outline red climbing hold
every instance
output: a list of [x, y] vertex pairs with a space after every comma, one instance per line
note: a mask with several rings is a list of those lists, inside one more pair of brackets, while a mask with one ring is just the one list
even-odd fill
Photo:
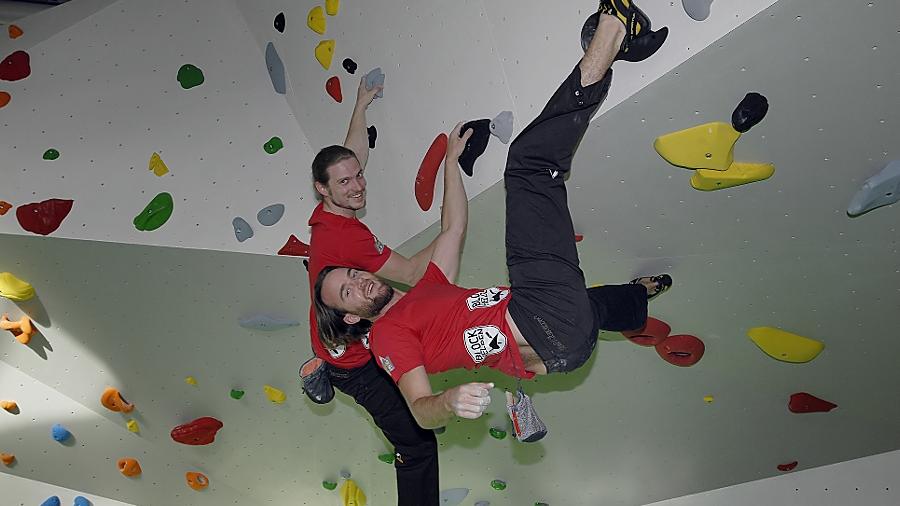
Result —
[[188, 445], [204, 445], [212, 443], [214, 441], [217, 431], [223, 427], [223, 423], [215, 418], [209, 417], [201, 417], [187, 424], [180, 425], [173, 428], [170, 434], [172, 439], [177, 442]]
[[7, 92], [0, 91], [0, 108], [4, 107], [9, 103], [11, 99], [11, 95]]
[[577, 243], [582, 241], [584, 237], [582, 234], [575, 234], [574, 237], [575, 242]]
[[308, 245], [301, 241], [294, 235], [292, 234], [284, 245], [277, 253], [278, 255], [291, 256], [303, 256], [308, 257], [310, 253]]
[[671, 328], [667, 323], [649, 316], [644, 326], [638, 330], [624, 331], [621, 334], [632, 342], [638, 345], [647, 347], [656, 346], [669, 336]]
[[705, 350], [705, 344], [698, 338], [691, 335], [680, 334], [668, 336], [656, 346], [656, 350], [662, 359], [674, 365], [681, 367], [689, 367], [699, 362], [703, 355]]
[[24, 51], [19, 50], [12, 53], [5, 58], [0, 64], [0, 80], [15, 81], [28, 77], [31, 72], [29, 55]]
[[20, 225], [27, 231], [41, 235], [48, 235], [56, 230], [72, 209], [73, 204], [73, 200], [57, 199], [51, 199], [36, 203], [32, 203], [20, 206], [16, 210], [16, 215]]
[[425, 211], [429, 210], [433, 202], [436, 177], [441, 163], [445, 156], [447, 148], [448, 138], [446, 134], [442, 133], [435, 138], [424, 157], [416, 177], [415, 184], [415, 193], [416, 199], [421, 209]]
[[778, 470], [784, 472], [790, 471], [796, 468], [798, 464], [798, 461], [793, 461], [789, 463], [781, 464], [777, 465]]
[[837, 407], [837, 405], [828, 401], [816, 397], [805, 392], [791, 394], [788, 407], [791, 412], [796, 413], [828, 412]]
[[13, 206], [8, 202], [0, 200], [0, 216], [4, 216]]
[[341, 103], [342, 101], [342, 93], [340, 80], [337, 76], [333, 76], [326, 81], [325, 88], [327, 92], [336, 102]]

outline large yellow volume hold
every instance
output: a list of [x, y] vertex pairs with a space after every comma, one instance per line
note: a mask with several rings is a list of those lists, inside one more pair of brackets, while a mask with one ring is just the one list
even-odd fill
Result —
[[804, 363], [813, 360], [824, 348], [824, 344], [815, 340], [772, 327], [756, 327], [748, 330], [747, 334], [750, 338], [764, 353], [777, 360], [794, 363]]
[[325, 14], [321, 6], [315, 6], [309, 11], [307, 19], [308, 27], [318, 34], [324, 34], [326, 30], [326, 21]]
[[767, 179], [773, 175], [775, 171], [774, 165], [769, 163], [756, 163], [734, 162], [727, 170], [723, 171], [697, 169], [691, 177], [691, 186], [697, 190], [710, 191], [733, 187]]
[[364, 493], [356, 484], [352, 479], [347, 479], [341, 486], [340, 492], [343, 506], [366, 506], [367, 499]]
[[32, 285], [20, 279], [8, 272], [0, 272], [0, 296], [7, 298], [14, 301], [25, 301], [31, 299], [36, 294]]
[[662, 158], [674, 165], [686, 168], [725, 171], [732, 165], [734, 145], [741, 136], [730, 124], [722, 122], [711, 122], [660, 136], [654, 142], [654, 148]]

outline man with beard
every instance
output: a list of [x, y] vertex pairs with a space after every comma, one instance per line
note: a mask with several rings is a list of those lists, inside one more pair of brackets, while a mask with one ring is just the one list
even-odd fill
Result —
[[[588, 18], [582, 33], [586, 54], [554, 94], [540, 114], [510, 146], [504, 178], [506, 190], [506, 252], [511, 288], [467, 289], [451, 284], [458, 271], [462, 232], [437, 238], [426, 274], [408, 294], [396, 292], [370, 271], [346, 266], [324, 268], [316, 279], [314, 301], [321, 337], [333, 345], [356, 342], [366, 336], [380, 364], [398, 384], [420, 427], [439, 427], [455, 416], [479, 418], [489, 403], [492, 384], [467, 383], [434, 395], [427, 375], [451, 369], [488, 366], [520, 379], [540, 374], [571, 371], [585, 363], [593, 351], [599, 329], [626, 330], [640, 328], [647, 319], [647, 301], [672, 285], [669, 275], [640, 278], [629, 284], [586, 289], [575, 245], [564, 180], [576, 148], [608, 90], [612, 76], [611, 65], [615, 60], [642, 61], [655, 53], [664, 42], [668, 30], [650, 31], [650, 20], [632, 4], [618, 0], [602, 0], [600, 12]], [[526, 439], [515, 426], [519, 440], [532, 441], [543, 436], [535, 431], [535, 439]]]

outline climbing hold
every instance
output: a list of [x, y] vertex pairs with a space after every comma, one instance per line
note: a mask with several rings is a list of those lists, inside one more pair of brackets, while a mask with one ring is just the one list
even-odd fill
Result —
[[285, 29], [286, 23], [285, 14], [282, 12], [275, 16], [273, 23], [274, 27], [278, 32], [283, 33]]
[[130, 432], [134, 433], [138, 433], [140, 432], [140, 428], [138, 422], [133, 419], [126, 422], [126, 427]]
[[333, 491], [337, 488], [337, 484], [338, 483], [325, 480], [322, 483], [323, 488]]
[[376, 144], [377, 136], [377, 129], [374, 124], [367, 128], [368, 140], [368, 144], [370, 149], [374, 149]]
[[2, 108], [6, 106], [10, 101], [11, 100], [11, 96], [8, 92], [0, 91], [0, 108]]
[[286, 396], [283, 391], [269, 385], [264, 385], [264, 391], [268, 399], [272, 402], [280, 404], [286, 401]]
[[264, 151], [269, 154], [275, 154], [284, 147], [282, 140], [278, 136], [274, 136], [267, 141], [264, 145]]
[[129, 413], [134, 410], [134, 405], [126, 401], [122, 396], [118, 390], [112, 387], [107, 387], [102, 394], [100, 400], [102, 405], [113, 412]]
[[332, 97], [336, 102], [341, 103], [342, 101], [342, 93], [340, 80], [337, 76], [333, 76], [326, 81], [325, 89], [328, 95]]
[[704, 402], [708, 404], [710, 404], [714, 402], [714, 397], [711, 395], [707, 395], [703, 397]]
[[235, 217], [232, 222], [236, 239], [240, 242], [244, 242], [244, 241], [253, 237], [254, 233], [252, 229], [249, 224], [244, 219], [240, 217]]
[[461, 127], [460, 134], [461, 138], [470, 128], [473, 132], [467, 141], [459, 158], [458, 162], [464, 173], [471, 177], [473, 174], [473, 169], [475, 161], [485, 150], [488, 144], [490, 137], [490, 128], [491, 120], [487, 119], [480, 119], [467, 122]]
[[788, 407], [790, 411], [794, 413], [803, 413], [828, 412], [839, 406], [828, 401], [819, 398], [805, 392], [791, 394]]
[[696, 337], [691, 335], [680, 334], [678, 335], [671, 335], [667, 337], [655, 347], [657, 352], [663, 360], [680, 367], [689, 367], [699, 362], [703, 355], [705, 350], [705, 346], [703, 342]]
[[209, 486], [209, 481], [207, 477], [203, 474], [199, 472], [186, 472], [185, 478], [188, 486], [192, 489], [196, 491], [200, 491], [205, 489]]
[[574, 239], [576, 243], [581, 242], [584, 238], [585, 237], [581, 234], [575, 234], [574, 237]]
[[815, 340], [772, 327], [756, 327], [748, 330], [747, 334], [750, 338], [764, 353], [777, 360], [794, 363], [804, 363], [813, 360], [824, 348], [824, 344]]
[[494, 439], [502, 440], [506, 438], [507, 434], [506, 430], [500, 428], [492, 427], [489, 429], [489, 433]]
[[342, 63], [343, 68], [350, 74], [355, 74], [356, 70], [357, 70], [358, 66], [355, 61], [350, 58], [345, 58]]
[[201, 69], [191, 64], [184, 64], [178, 70], [176, 78], [184, 90], [185, 89], [189, 89], [203, 84], [205, 79]]
[[134, 227], [140, 231], [153, 231], [159, 228], [166, 223], [171, 216], [174, 208], [174, 202], [170, 193], [162, 192], [155, 196], [133, 220]]
[[469, 489], [465, 488], [454, 488], [452, 489], [441, 490], [439, 498], [439, 504], [442, 506], [459, 506], [469, 493]]
[[437, 173], [444, 158], [446, 153], [448, 138], [446, 134], [440, 133], [434, 140], [426, 153], [424, 157], [417, 174], [414, 187], [416, 199], [419, 206], [423, 211], [429, 210], [433, 202], [435, 182]]
[[325, 70], [329, 69], [331, 64], [335, 48], [335, 40], [322, 40], [315, 48], [315, 56], [317, 60]]
[[697, 21], [704, 21], [710, 16], [710, 7], [713, 0], [682, 0], [684, 10], [689, 17]]
[[45, 151], [42, 157], [45, 160], [52, 161], [58, 159], [60, 155], [59, 151], [53, 148], [50, 148]]
[[20, 302], [28, 300], [35, 296], [35, 291], [32, 285], [20, 279], [8, 272], [0, 272], [0, 296], [7, 298], [11, 300]]
[[35, 334], [35, 330], [30, 319], [27, 315], [23, 315], [18, 321], [10, 321], [7, 314], [3, 314], [0, 318], [0, 329], [10, 331], [16, 340], [21, 344], [27, 345], [30, 341], [31, 337]]
[[[0, 216], [4, 216], [13, 206], [8, 202], [0, 200]], [[370, 138], [370, 145], [371, 143], [371, 136]]]
[[239, 400], [243, 397], [245, 393], [243, 390], [235, 389], [231, 389], [230, 393], [230, 397], [236, 400]]
[[761, 121], [766, 116], [769, 106], [767, 99], [761, 94], [754, 92], [748, 92], [732, 113], [732, 125], [735, 130], [741, 133], [745, 133]]
[[786, 472], [790, 471], [796, 468], [798, 464], [798, 461], [793, 461], [789, 463], [781, 464], [777, 465], [777, 468], [779, 471]]
[[365, 494], [357, 485], [353, 479], [346, 479], [339, 490], [341, 497], [343, 506], [366, 506], [367, 499]]
[[276, 224], [282, 217], [284, 213], [285, 207], [283, 204], [273, 204], [264, 208], [258, 212], [257, 217], [259, 223], [264, 226], [271, 226]]
[[15, 81], [23, 79], [27, 77], [31, 74], [30, 61], [30, 57], [28, 53], [24, 51], [18, 50], [9, 55], [0, 62], [0, 80]]
[[314, 6], [309, 12], [307, 18], [307, 24], [309, 28], [320, 35], [326, 33], [326, 23], [325, 12], [321, 6]]
[[185, 383], [196, 386], [198, 384], [197, 383], [196, 379], [192, 376], [187, 376], [185, 379]]
[[214, 442], [217, 431], [223, 427], [223, 423], [212, 417], [202, 417], [185, 424], [177, 426], [171, 430], [170, 435], [173, 440], [180, 443], [188, 445], [206, 445]]
[[41, 503], [41, 506], [60, 506], [61, 504], [60, 498], [57, 496], [51, 496]]
[[654, 140], [654, 148], [660, 156], [670, 163], [674, 165], [686, 168], [724, 171], [732, 165], [733, 159], [733, 148], [740, 135], [731, 125], [723, 122], [712, 122], [663, 135]]
[[0, 408], [12, 414], [18, 414], [20, 411], [16, 402], [12, 401], [0, 401]]
[[693, 188], [703, 191], [709, 191], [723, 189], [760, 181], [767, 179], [773, 175], [775, 171], [774, 165], [769, 163], [755, 163], [733, 162], [729, 168], [724, 171], [701, 169], [697, 169], [692, 176], [690, 181]]
[[129, 477], [135, 477], [141, 474], [142, 470], [137, 460], [133, 458], [122, 458], [117, 461], [117, 466], [119, 470], [124, 476]]
[[267, 68], [274, 90], [279, 94], [286, 94], [286, 74], [284, 64], [272, 42], [268, 42], [266, 47], [265, 58]]
[[493, 489], [500, 491], [504, 490], [507, 488], [507, 484], [503, 480], [495, 479], [496, 480], [492, 480], [490, 484]]
[[[380, 67], [376, 67], [364, 76], [366, 90], [371, 90], [377, 86], [384, 87], [385, 75]], [[383, 98], [383, 88], [376, 93], [375, 98]]]
[[292, 234], [287, 241], [277, 253], [278, 255], [289, 256], [302, 256], [309, 257], [309, 245], [299, 240], [296, 236]]
[[437, 435], [440, 435], [445, 433], [446, 431], [446, 426], [441, 426], [443, 427], [438, 427], [434, 429], [433, 428], [433, 432]]
[[86, 498], [82, 496], [76, 496], [73, 503], [73, 506], [91, 506], [91, 502]]
[[8, 27], [8, 34], [10, 39], [15, 39], [23, 35], [24, 31], [17, 25], [11, 23]]
[[395, 456], [394, 453], [386, 453], [378, 455], [378, 460], [388, 464], [393, 464], [395, 460]]
[[861, 215], [879, 207], [892, 204], [900, 200], [900, 159], [891, 162], [877, 174], [866, 180], [859, 191], [852, 198], [847, 210], [847, 214], [852, 217]]
[[8, 467], [13, 465], [12, 464], [15, 462], [15, 458], [16, 459], [14, 454], [4, 453], [0, 453], [0, 462], [1, 462]]
[[326, 9], [326, 13], [331, 16], [334, 16], [338, 14], [339, 6], [339, 0], [325, 0]]
[[269, 331], [275, 331], [291, 327], [300, 325], [300, 321], [261, 314], [257, 314], [243, 318], [239, 318], [238, 323], [242, 327], [254, 330]]
[[485, 500], [481, 500], [474, 503], [474, 506], [490, 506], [490, 502]]
[[57, 230], [72, 208], [73, 204], [73, 200], [59, 199], [49, 199], [38, 203], [32, 203], [21, 206], [16, 209], [16, 213], [17, 219], [22, 228], [30, 232], [41, 235], [47, 235]]
[[52, 438], [58, 442], [63, 442], [67, 440], [71, 437], [71, 433], [64, 427], [60, 424], [54, 424], [51, 429], [51, 434]]
[[148, 166], [149, 170], [153, 172], [157, 176], [161, 177], [168, 173], [169, 169], [162, 159], [158, 153], [154, 152], [151, 156]]
[[490, 123], [490, 133], [494, 135], [504, 144], [508, 144], [512, 136], [513, 128], [513, 113], [510, 111], [501, 111]]
[[648, 317], [644, 326], [640, 329], [628, 331], [623, 331], [621, 334], [637, 345], [647, 347], [656, 346], [669, 336], [671, 328], [667, 323], [652, 317]]

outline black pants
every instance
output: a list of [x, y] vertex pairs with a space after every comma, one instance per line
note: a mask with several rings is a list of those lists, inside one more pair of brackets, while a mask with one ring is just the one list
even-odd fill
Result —
[[397, 458], [394, 464], [397, 478], [398, 506], [437, 506], [439, 501], [438, 450], [436, 438], [433, 431], [421, 428], [413, 417], [403, 396], [391, 378], [371, 360], [366, 365], [353, 369], [344, 369], [328, 364], [328, 370], [333, 386], [350, 396], [372, 416], [375, 423], [394, 447]]
[[621, 330], [640, 328], [646, 319], [647, 293], [643, 285], [615, 285], [586, 289], [574, 240], [574, 229], [568, 207], [564, 178], [571, 168], [573, 155], [589, 124], [592, 115], [606, 96], [612, 79], [611, 68], [602, 80], [587, 87], [581, 86], [581, 70], [577, 65], [550, 99], [540, 115], [520, 133], [510, 147], [504, 177], [506, 192], [506, 252], [512, 295], [508, 309], [516, 324], [550, 372], [570, 371], [584, 364], [594, 350], [598, 329]]

